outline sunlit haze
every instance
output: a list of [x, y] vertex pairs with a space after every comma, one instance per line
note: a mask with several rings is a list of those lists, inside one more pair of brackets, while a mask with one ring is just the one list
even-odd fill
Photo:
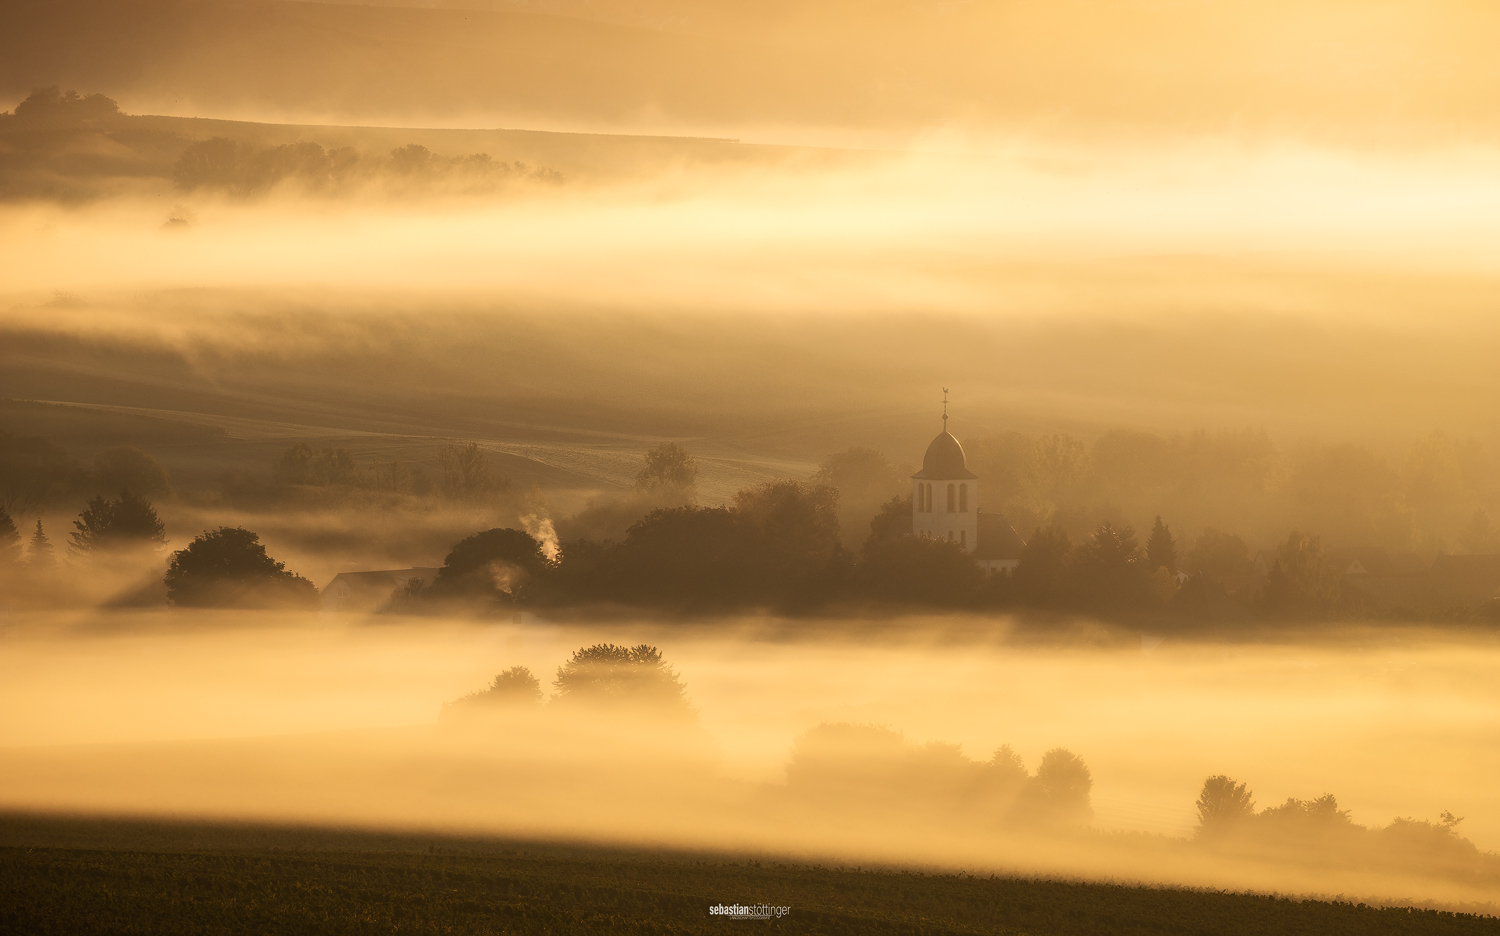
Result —
[[[1500, 661], [1500, 83], [1500, 11], [1479, 2], [1375, 2], [466, 0], [27, 0], [9, 5], [0, 45], [0, 320], [0, 843], [11, 861], [73, 841], [26, 823], [134, 822], [445, 836], [481, 851], [514, 843], [826, 867], [1209, 889], [1168, 894], [1268, 894], [1464, 912], [1485, 927], [1500, 913], [1500, 698], [1490, 675]], [[920, 913], [797, 899], [856, 928]], [[968, 933], [1012, 926], [979, 903], [925, 921]], [[38, 872], [31, 890], [64, 907], [72, 873]]]

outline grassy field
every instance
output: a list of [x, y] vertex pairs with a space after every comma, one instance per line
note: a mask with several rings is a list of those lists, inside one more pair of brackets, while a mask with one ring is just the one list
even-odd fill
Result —
[[[806, 933], [1191, 934], [1352, 934], [1500, 933], [1500, 919], [1459, 914], [1216, 892], [1085, 883], [810, 866], [723, 855], [635, 852], [597, 847], [364, 832], [10, 815], [0, 818], [0, 931], [19, 933], [615, 933], [703, 933], [766, 926]], [[709, 906], [733, 904], [790, 907], [777, 922], [732, 921], [708, 915]]]

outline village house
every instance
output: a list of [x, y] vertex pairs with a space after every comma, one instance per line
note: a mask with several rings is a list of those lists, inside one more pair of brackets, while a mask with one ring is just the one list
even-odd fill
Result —
[[350, 572], [339, 573], [321, 590], [322, 608], [325, 612], [346, 613], [366, 613], [375, 611], [390, 599], [395, 590], [416, 577], [431, 583], [440, 570], [436, 568], [411, 568], [402, 570]]

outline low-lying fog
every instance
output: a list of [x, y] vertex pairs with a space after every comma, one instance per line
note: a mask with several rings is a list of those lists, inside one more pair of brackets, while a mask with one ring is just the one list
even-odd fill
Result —
[[[1434, 821], [1446, 810], [1464, 819], [1457, 830], [1484, 850], [1499, 847], [1500, 691], [1492, 678], [1500, 653], [1493, 635], [1351, 628], [1285, 643], [1185, 643], [1112, 635], [1089, 623], [1059, 624], [1060, 643], [1006, 638], [1009, 621], [958, 617], [840, 625], [774, 619], [673, 626], [630, 620], [575, 625], [528, 618], [481, 624], [456, 620], [374, 626], [323, 618], [145, 611], [8, 617], [0, 660], [0, 737], [7, 769], [0, 773], [0, 806], [380, 825], [747, 849], [842, 861], [916, 862], [981, 871], [1004, 869], [1455, 902], [1493, 900], [1492, 885], [1441, 878], [1404, 878], [1393, 871], [1191, 855], [1182, 841], [1044, 830], [994, 831], [979, 816], [923, 825], [929, 788], [914, 784], [902, 805], [874, 807], [855, 818], [819, 807], [787, 786], [787, 763], [799, 735], [823, 723], [887, 725], [915, 743], [949, 742], [978, 762], [1006, 744], [1035, 772], [1044, 752], [1062, 746], [1083, 759], [1092, 774], [1093, 829], [1192, 836], [1195, 800], [1206, 777], [1223, 773], [1249, 784], [1260, 807], [1333, 793], [1355, 822], [1375, 829], [1401, 816]], [[686, 685], [698, 725], [667, 725], [546, 705], [502, 715], [438, 720], [442, 704], [487, 687], [497, 672], [527, 666], [546, 687], [573, 650], [596, 642], [633, 643], [657, 644]]]
[[[994, 264], [1133, 256], [1167, 257], [1190, 276], [1182, 258], [1272, 253], [1306, 270], [1400, 269], [1449, 274], [1493, 274], [1500, 262], [1493, 249], [1500, 198], [1500, 153], [1484, 147], [1401, 153], [1343, 151], [1284, 141], [1208, 140], [1084, 146], [1023, 140], [980, 141], [937, 137], [934, 154], [854, 154], [768, 166], [684, 169], [663, 164], [649, 180], [601, 187], [574, 180], [501, 198], [433, 194], [397, 201], [303, 199], [288, 191], [253, 203], [197, 192], [113, 200], [89, 208], [13, 207], [0, 215], [1, 273], [10, 292], [263, 285], [455, 292], [503, 290], [507, 299], [659, 310], [1029, 312], [1117, 310], [1123, 303], [1066, 277], [1040, 283]], [[1228, 282], [1216, 302], [1240, 309], [1265, 297]], [[1161, 288], [1124, 306], [1163, 312]]]

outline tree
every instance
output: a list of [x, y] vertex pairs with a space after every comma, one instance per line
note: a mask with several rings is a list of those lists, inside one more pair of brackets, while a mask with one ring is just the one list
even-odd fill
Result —
[[525, 666], [515, 666], [496, 675], [492, 683], [487, 689], [467, 695], [444, 705], [443, 716], [456, 710], [471, 713], [485, 710], [531, 708], [540, 704], [542, 700], [541, 683]]
[[519, 598], [528, 582], [550, 568], [539, 542], [524, 531], [508, 528], [496, 528], [469, 536], [455, 545], [447, 556], [432, 585], [431, 594], [438, 597], [468, 596], [508, 601]]
[[1068, 435], [1060, 434], [1041, 437], [1034, 444], [1028, 467], [1028, 483], [1033, 489], [1040, 506], [1056, 508], [1072, 500], [1076, 489], [1089, 473], [1089, 453], [1084, 443]]
[[912, 494], [894, 497], [883, 504], [869, 523], [870, 532], [866, 542], [866, 547], [871, 542], [912, 534]]
[[642, 711], [679, 717], [691, 717], [692, 711], [684, 686], [656, 647], [643, 644], [628, 648], [611, 644], [597, 644], [576, 650], [569, 661], [558, 669], [554, 683], [558, 701], [564, 704], [586, 704], [605, 709]]
[[1198, 818], [1196, 833], [1199, 838], [1219, 838], [1241, 827], [1243, 823], [1254, 816], [1254, 805], [1251, 794], [1245, 783], [1237, 783], [1227, 775], [1216, 775], [1206, 779], [1196, 803]]
[[956, 541], [909, 535], [869, 540], [861, 554], [860, 581], [866, 594], [885, 601], [947, 607], [967, 607], [975, 604], [985, 583], [985, 573], [967, 550]]
[[94, 460], [93, 480], [98, 490], [127, 491], [146, 497], [161, 497], [171, 493], [170, 479], [166, 471], [154, 458], [137, 448], [130, 446], [118, 446], [99, 453]]
[[19, 534], [10, 515], [3, 506], [0, 506], [0, 568], [9, 568], [19, 566], [21, 557], [21, 542]]
[[1103, 610], [1137, 608], [1149, 604], [1152, 593], [1149, 570], [1131, 528], [1127, 526], [1118, 528], [1105, 521], [1079, 550], [1074, 566], [1079, 590], [1083, 597], [1097, 608]]
[[355, 485], [361, 480], [359, 470], [353, 457], [346, 449], [327, 447], [316, 451], [305, 441], [293, 445], [284, 452], [273, 473], [275, 481], [284, 484], [324, 487], [334, 485]]
[[0, 504], [14, 516], [30, 513], [45, 503], [87, 490], [88, 479], [64, 448], [41, 437], [19, 437], [0, 431]]
[[1024, 602], [1040, 606], [1057, 606], [1066, 602], [1073, 596], [1069, 576], [1074, 550], [1066, 531], [1055, 527], [1045, 529], [1038, 527], [1023, 548], [1012, 579], [1019, 598]]
[[411, 143], [392, 150], [390, 156], [391, 169], [398, 173], [409, 175], [418, 175], [428, 172], [436, 165], [437, 161], [433, 153], [424, 146], [416, 143]]
[[23, 101], [16, 106], [14, 113], [16, 117], [26, 119], [72, 118], [77, 119], [92, 119], [113, 117], [120, 115], [116, 101], [98, 93], [82, 96], [75, 90], [63, 91], [57, 86], [36, 89]]
[[278, 483], [296, 485], [305, 485], [313, 483], [312, 460], [315, 454], [310, 444], [302, 441], [289, 447], [283, 454], [273, 470], [273, 477]]
[[1033, 779], [1027, 800], [1036, 811], [1037, 818], [1063, 822], [1086, 822], [1092, 815], [1090, 796], [1092, 785], [1091, 773], [1081, 758], [1061, 747], [1045, 752]]
[[173, 168], [173, 181], [179, 188], [190, 189], [206, 186], [238, 190], [244, 183], [244, 166], [250, 149], [225, 137], [215, 137], [193, 143], [185, 148]]
[[1267, 578], [1261, 597], [1262, 610], [1271, 616], [1287, 618], [1324, 618], [1333, 611], [1342, 596], [1342, 583], [1339, 573], [1328, 566], [1319, 537], [1292, 531], [1285, 542], [1277, 547], [1277, 559]]
[[1155, 519], [1154, 525], [1146, 549], [1147, 559], [1152, 572], [1163, 567], [1174, 574], [1177, 570], [1176, 545], [1169, 528], [1158, 515]]
[[1217, 623], [1246, 616], [1246, 609], [1229, 596], [1223, 583], [1203, 573], [1193, 574], [1168, 600], [1168, 610], [1176, 616], [1198, 623]]
[[499, 488], [508, 487], [508, 481], [496, 483], [491, 477], [486, 461], [485, 451], [475, 442], [471, 441], [462, 445], [454, 444], [445, 445], [438, 455], [443, 471], [443, 478], [441, 489], [444, 495], [455, 500], [478, 500]]
[[172, 554], [165, 580], [169, 601], [177, 607], [283, 607], [312, 608], [317, 606], [319, 598], [316, 588], [310, 581], [287, 570], [284, 564], [269, 557], [257, 534], [242, 528], [222, 527], [202, 534], [185, 548]]
[[728, 508], [684, 506], [655, 510], [628, 528], [624, 541], [604, 559], [609, 568], [608, 580], [619, 597], [639, 603], [696, 607], [707, 606], [732, 606], [754, 600], [752, 555], [739, 515]]
[[1204, 575], [1219, 582], [1229, 578], [1248, 575], [1254, 568], [1247, 544], [1240, 537], [1214, 527], [1206, 527], [1183, 556], [1182, 565], [1185, 570], [1194, 575]]
[[126, 491], [113, 501], [98, 495], [89, 501], [86, 508], [73, 523], [76, 530], [70, 534], [69, 551], [77, 555], [88, 555], [104, 551], [164, 545], [166, 540], [164, 526], [151, 504], [139, 495]]
[[864, 534], [866, 521], [893, 497], [898, 498], [909, 488], [908, 473], [891, 465], [884, 455], [872, 449], [855, 447], [829, 456], [820, 466], [812, 479], [813, 484], [827, 486], [838, 492], [840, 528], [845, 532], [847, 547], [858, 547]]
[[32, 571], [42, 573], [49, 572], [55, 568], [56, 562], [53, 545], [44, 533], [42, 520], [38, 519], [33, 533], [30, 539], [27, 564]]
[[680, 492], [690, 504], [695, 498], [696, 481], [699, 471], [695, 460], [684, 448], [669, 442], [660, 445], [648, 452], [645, 457], [645, 464], [636, 477], [635, 486], [637, 490], [644, 493], [665, 491]]
[[831, 487], [786, 480], [771, 482], [737, 492], [733, 503], [752, 565], [747, 568], [757, 593], [772, 602], [799, 604], [825, 596], [849, 561], [839, 539], [838, 492]]

